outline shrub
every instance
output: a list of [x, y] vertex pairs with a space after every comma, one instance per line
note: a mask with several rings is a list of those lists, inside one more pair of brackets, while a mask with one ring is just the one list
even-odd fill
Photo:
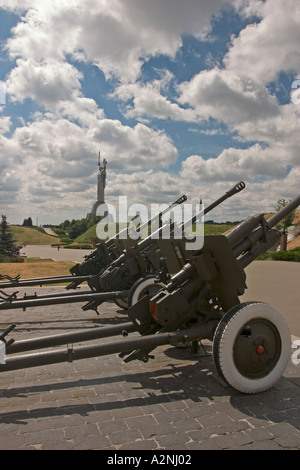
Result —
[[10, 256], [0, 255], [0, 263], [22, 263], [24, 262], [24, 258], [16, 256]]
[[285, 251], [267, 252], [261, 255], [258, 259], [262, 260], [269, 259], [287, 261], [300, 261], [300, 247], [297, 247], [297, 248], [290, 250]]

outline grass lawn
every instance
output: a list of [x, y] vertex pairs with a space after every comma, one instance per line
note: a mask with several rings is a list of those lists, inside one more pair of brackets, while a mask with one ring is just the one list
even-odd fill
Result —
[[34, 278], [53, 276], [68, 275], [71, 273], [69, 271], [72, 266], [74, 266], [74, 262], [66, 261], [56, 261], [44, 259], [34, 258], [25, 258], [24, 263], [0, 263], [0, 274], [2, 275], [6, 274], [12, 277], [19, 275], [21, 279]]
[[33, 245], [50, 245], [58, 241], [57, 237], [50, 235], [46, 234], [42, 229], [40, 230], [36, 228], [32, 227], [16, 226], [9, 226], [10, 229], [13, 235], [14, 242], [18, 245], [24, 245], [22, 244]]

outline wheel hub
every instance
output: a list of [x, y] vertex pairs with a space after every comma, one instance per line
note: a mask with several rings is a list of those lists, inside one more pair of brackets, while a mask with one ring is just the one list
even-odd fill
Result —
[[274, 324], [265, 319], [253, 319], [242, 328], [236, 338], [233, 349], [234, 360], [237, 368], [242, 375], [246, 377], [255, 379], [269, 374], [277, 362], [281, 352], [281, 343], [280, 336], [277, 329]]
[[265, 351], [265, 349], [263, 345], [260, 345], [256, 347], [256, 353], [259, 355], [263, 354]]

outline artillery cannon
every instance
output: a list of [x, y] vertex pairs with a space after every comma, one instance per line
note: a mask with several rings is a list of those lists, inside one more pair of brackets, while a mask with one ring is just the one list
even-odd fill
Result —
[[[123, 308], [127, 307], [127, 303], [124, 299], [128, 292], [120, 291], [118, 287], [113, 293], [108, 292], [104, 294], [102, 289], [92, 289], [88, 291], [70, 294], [69, 293], [38, 296], [36, 294], [30, 295], [25, 295], [23, 299], [17, 298], [18, 291], [7, 295], [3, 289], [8, 288], [40, 286], [52, 284], [71, 283], [66, 286], [66, 290], [75, 289], [81, 284], [90, 280], [107, 268], [115, 260], [125, 253], [128, 246], [128, 232], [130, 228], [126, 227], [113, 237], [106, 241], [100, 241], [93, 252], [85, 256], [83, 262], [75, 264], [70, 270], [71, 275], [41, 277], [43, 278], [20, 279], [20, 275], [13, 278], [8, 275], [0, 275], [0, 300], [0, 309], [13, 308], [23, 308], [24, 310], [29, 306], [39, 306], [63, 303], [88, 301], [87, 307], [83, 308], [87, 310], [91, 307], [97, 311], [97, 306], [104, 301], [113, 299], [116, 304]], [[159, 227], [163, 215], [167, 213], [176, 206], [181, 204], [187, 200], [187, 195], [182, 195], [157, 215], [143, 224], [140, 224], [135, 230], [141, 234], [145, 228], [148, 232], [156, 223]], [[134, 243], [139, 243], [137, 239]]]
[[[153, 296], [146, 295], [128, 309], [129, 322], [119, 325], [18, 341], [11, 339], [6, 343], [6, 336], [13, 330], [13, 325], [4, 332], [0, 339], [6, 346], [6, 363], [0, 366], [0, 372], [63, 362], [70, 362], [86, 358], [119, 353], [125, 362], [140, 360], [146, 363], [152, 357], [150, 353], [157, 347], [163, 345], [194, 344], [204, 339], [212, 340], [214, 364], [219, 374], [230, 386], [243, 393], [257, 393], [267, 390], [277, 382], [285, 368], [290, 354], [291, 340], [289, 329], [286, 322], [279, 312], [267, 304], [256, 302], [241, 303], [239, 299], [246, 287], [246, 277], [244, 268], [279, 240], [280, 233], [273, 227], [300, 204], [300, 194], [294, 200], [267, 221], [263, 214], [248, 218], [228, 234], [205, 237], [203, 247], [191, 255], [182, 268]], [[114, 339], [110, 342], [75, 348], [69, 344], [110, 337]], [[68, 345], [66, 349], [25, 354], [26, 352], [61, 345]]]
[[[22, 280], [16, 279], [0, 283], [0, 291], [2, 295], [1, 309], [23, 308], [64, 303], [88, 301], [83, 307], [83, 311], [92, 309], [98, 313], [97, 307], [106, 301], [113, 300], [119, 307], [126, 308], [134, 303], [146, 292], [156, 293], [159, 288], [164, 286], [171, 274], [177, 272], [183, 265], [191, 251], [185, 249], [186, 238], [184, 236], [184, 230], [224, 201], [245, 188], [245, 184], [241, 181], [214, 202], [177, 227], [173, 223], [157, 224], [160, 226], [143, 240], [137, 240], [130, 238], [125, 239], [121, 235], [127, 232], [127, 228], [117, 235], [118, 243], [113, 239], [99, 245], [95, 251], [85, 259], [83, 263], [75, 265], [71, 270], [73, 276], [67, 276]], [[39, 295], [33, 295], [17, 298], [15, 293], [7, 296], [2, 289], [10, 287], [19, 287], [71, 281], [67, 289], [76, 287], [86, 280], [91, 290], [82, 292]], [[175, 206], [183, 203], [187, 199], [184, 194], [155, 217], [144, 224], [139, 229], [141, 234], [141, 229], [152, 227], [153, 220], [158, 221]], [[162, 237], [165, 231], [169, 231], [169, 239], [163, 239]], [[116, 258], [116, 246], [118, 246], [121, 254]], [[177, 228], [178, 240], [174, 234]], [[157, 275], [161, 277], [157, 281]]]
[[[99, 292], [112, 292], [116, 290], [128, 290], [128, 297], [125, 302], [125, 308], [129, 307], [138, 301], [139, 298], [147, 292], [151, 292], [152, 294], [165, 284], [172, 274], [176, 272], [183, 266], [185, 261], [191, 254], [194, 250], [186, 249], [186, 229], [225, 200], [242, 191], [245, 187], [245, 183], [241, 181], [228, 190], [225, 194], [177, 227], [173, 222], [167, 227], [168, 223], [162, 226], [138, 243], [134, 243], [134, 240], [129, 240], [127, 248], [117, 259], [112, 262], [98, 274], [89, 279], [88, 283], [92, 290]], [[84, 309], [91, 308], [96, 308], [101, 303], [101, 299], [90, 302]], [[169, 237], [164, 240], [163, 235], [166, 228], [169, 230]], [[178, 239], [176, 236], [177, 231]]]
[[[0, 288], [34, 286], [40, 286], [44, 285], [70, 282], [66, 289], [70, 289], [75, 288], [83, 282], [89, 280], [90, 277], [99, 273], [104, 269], [109, 266], [112, 261], [119, 258], [125, 249], [126, 240], [128, 239], [128, 226], [114, 236], [107, 240], [96, 244], [96, 248], [93, 252], [85, 256], [83, 261], [72, 266], [70, 270], [71, 276], [67, 275], [27, 279], [21, 279], [17, 275], [14, 279], [7, 275], [0, 275], [1, 280], [6, 279], [6, 282], [0, 282]], [[136, 227], [136, 231], [141, 233], [145, 228], [150, 229], [155, 222], [160, 221], [163, 215], [170, 211], [174, 207], [181, 204], [187, 200], [187, 196], [183, 194], [157, 215], [143, 224]]]

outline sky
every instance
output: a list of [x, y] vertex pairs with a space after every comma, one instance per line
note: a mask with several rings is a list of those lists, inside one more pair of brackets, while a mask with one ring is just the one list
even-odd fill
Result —
[[119, 196], [128, 196], [128, 204], [170, 203], [183, 193], [191, 204], [201, 201], [207, 206], [242, 179], [246, 185], [244, 191], [223, 203], [206, 217], [215, 221], [240, 220], [257, 213], [273, 211], [280, 197], [288, 200], [298, 195], [300, 186], [300, 2], [295, 0], [136, 0], [0, 0], [0, 209], [10, 224], [22, 224], [25, 218], [31, 217], [34, 224], [58, 224], [66, 220], [85, 218], [91, 210], [97, 194], [98, 151], [107, 161], [106, 202], [118, 208]]

